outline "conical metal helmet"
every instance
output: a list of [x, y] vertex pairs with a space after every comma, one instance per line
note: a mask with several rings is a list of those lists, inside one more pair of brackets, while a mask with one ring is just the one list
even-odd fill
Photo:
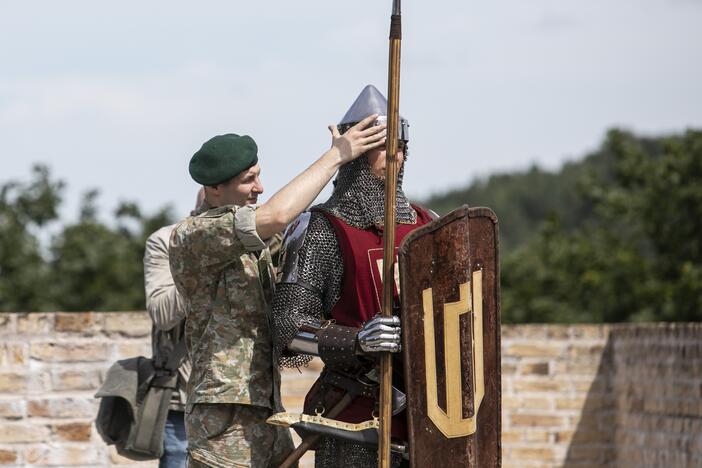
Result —
[[[379, 90], [372, 85], [367, 85], [361, 92], [337, 126], [339, 130], [342, 134], [357, 123], [372, 114], [378, 114], [379, 116], [374, 125], [378, 125], [387, 122], [387, 110], [388, 104], [387, 100]], [[400, 115], [400, 123], [398, 131], [398, 139], [407, 142], [409, 139], [409, 122]]]

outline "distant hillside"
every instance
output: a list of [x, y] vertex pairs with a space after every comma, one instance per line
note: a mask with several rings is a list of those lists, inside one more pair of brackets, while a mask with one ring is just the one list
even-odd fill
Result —
[[[585, 182], [594, 180], [604, 182], [611, 180], [614, 168], [611, 151], [605, 143], [595, 152], [584, 156], [581, 160], [564, 164], [558, 171], [547, 171], [535, 166], [525, 170], [491, 175], [487, 178], [475, 180], [469, 187], [454, 189], [442, 194], [436, 194], [422, 202], [441, 215], [463, 204], [490, 207], [497, 215], [500, 227], [502, 253], [512, 252], [515, 247], [525, 244], [537, 234], [542, 223], [550, 217], [557, 216], [564, 230], [570, 231], [593, 219], [593, 205], [582, 189]], [[637, 142], [650, 154], [659, 154], [660, 139], [636, 138]]]
[[610, 130], [597, 151], [552, 172], [533, 167], [528, 170], [496, 175], [475, 182], [468, 187], [430, 198], [426, 204], [441, 213], [463, 204], [490, 206], [499, 218], [501, 237], [501, 318], [503, 323], [670, 321], [701, 321], [702, 314], [702, 130], [690, 130], [658, 138], [640, 137], [624, 131]]

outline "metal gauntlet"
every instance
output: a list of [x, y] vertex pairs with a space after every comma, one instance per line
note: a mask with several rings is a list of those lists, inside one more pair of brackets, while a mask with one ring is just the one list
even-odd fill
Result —
[[358, 333], [358, 342], [360, 349], [364, 354], [382, 352], [399, 352], [401, 348], [401, 331], [400, 318], [396, 316], [384, 317], [376, 315], [374, 318], [365, 323], [363, 327]]

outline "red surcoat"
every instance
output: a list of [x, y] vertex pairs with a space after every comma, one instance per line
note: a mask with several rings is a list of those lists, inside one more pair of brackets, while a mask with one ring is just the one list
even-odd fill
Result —
[[[359, 327], [381, 312], [383, 244], [382, 230], [374, 227], [367, 229], [358, 229], [327, 213], [322, 212], [332, 225], [341, 251], [344, 267], [340, 298], [331, 311], [331, 316], [337, 324], [346, 326]], [[358, 423], [372, 419], [372, 412], [375, 406], [375, 400], [367, 397], [358, 397], [335, 419], [347, 422]], [[415, 224], [396, 224], [395, 246], [396, 252], [404, 237], [415, 229], [431, 221], [430, 215], [422, 208], [412, 205], [417, 213], [417, 220]], [[406, 441], [406, 425], [404, 413], [393, 417], [392, 436]], [[399, 274], [396, 266], [394, 294], [398, 301]]]

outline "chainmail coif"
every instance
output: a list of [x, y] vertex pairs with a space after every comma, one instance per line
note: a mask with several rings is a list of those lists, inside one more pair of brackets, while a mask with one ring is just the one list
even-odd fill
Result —
[[[363, 155], [355, 160], [346, 164], [340, 168], [331, 197], [324, 203], [315, 207], [339, 218], [351, 226], [361, 229], [366, 229], [372, 226], [380, 226], [384, 225], [385, 186], [384, 181], [373, 174], [369, 165], [367, 155]], [[398, 172], [396, 194], [396, 219], [398, 224], [414, 224], [416, 220], [416, 212], [411, 206], [402, 189], [402, 183], [405, 163]]]

